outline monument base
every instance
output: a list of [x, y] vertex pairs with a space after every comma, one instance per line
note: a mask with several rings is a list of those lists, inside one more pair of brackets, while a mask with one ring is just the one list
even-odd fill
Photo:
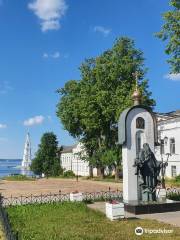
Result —
[[165, 201], [159, 202], [152, 202], [146, 203], [134, 201], [126, 203], [124, 203], [124, 209], [125, 211], [136, 215], [141, 214], [145, 214], [160, 213], [167, 212], [180, 211], [180, 201], [175, 201], [167, 199]]

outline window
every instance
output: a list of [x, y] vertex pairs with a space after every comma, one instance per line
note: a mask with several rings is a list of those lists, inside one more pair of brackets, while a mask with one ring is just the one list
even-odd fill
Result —
[[143, 118], [142, 117], [138, 117], [136, 120], [136, 128], [140, 129], [144, 129], [145, 127], [145, 122]]
[[161, 139], [160, 150], [160, 154], [164, 154], [165, 153], [164, 148], [164, 139]]
[[172, 177], [176, 177], [176, 166], [171, 166], [171, 175]]
[[138, 159], [139, 155], [139, 154], [142, 148], [143, 142], [143, 131], [139, 130], [136, 132], [136, 155]]
[[172, 138], [170, 140], [170, 154], [175, 154], [175, 140], [176, 139]]

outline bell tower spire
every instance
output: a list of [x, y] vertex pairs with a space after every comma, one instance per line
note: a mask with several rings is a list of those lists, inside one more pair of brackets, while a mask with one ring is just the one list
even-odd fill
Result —
[[22, 168], [26, 169], [30, 169], [29, 168], [31, 164], [31, 148], [30, 135], [28, 131], [26, 138], [24, 149], [23, 159], [22, 162]]

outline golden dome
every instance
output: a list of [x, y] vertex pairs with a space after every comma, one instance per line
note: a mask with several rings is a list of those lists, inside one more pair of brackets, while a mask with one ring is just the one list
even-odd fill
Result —
[[141, 98], [141, 94], [137, 86], [136, 88], [132, 95], [132, 98], [134, 102], [134, 105], [139, 105], [140, 103]]

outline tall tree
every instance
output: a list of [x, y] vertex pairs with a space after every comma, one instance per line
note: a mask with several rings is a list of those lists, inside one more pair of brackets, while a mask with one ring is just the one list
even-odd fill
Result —
[[170, 54], [170, 58], [168, 61], [170, 64], [172, 73], [180, 73], [180, 0], [170, 0], [170, 5], [172, 6], [172, 10], [167, 12], [163, 14], [163, 18], [165, 22], [160, 32], [156, 34], [158, 37], [164, 41], [168, 42], [167, 43], [165, 51], [169, 56]]
[[61, 172], [60, 161], [57, 154], [58, 154], [58, 143], [56, 135], [52, 132], [46, 132], [48, 133], [44, 133], [41, 139], [41, 144], [40, 142], [38, 150], [36, 153], [35, 157], [32, 162], [31, 168], [34, 173], [36, 174], [40, 174], [44, 173], [47, 176], [55, 176], [60, 175]]
[[106, 51], [96, 58], [88, 59], [83, 62], [80, 68], [81, 74], [81, 80], [77, 81], [73, 80], [67, 82], [64, 87], [58, 90], [61, 97], [57, 107], [57, 115], [63, 124], [65, 129], [74, 137], [78, 137], [84, 144], [90, 157], [89, 160], [92, 164], [97, 166], [102, 174], [103, 176], [103, 171], [106, 166], [112, 166], [112, 161], [110, 155], [115, 154], [118, 159], [113, 161], [115, 168], [119, 169], [121, 153], [117, 144], [117, 124], [120, 113], [127, 107], [132, 106], [132, 101], [131, 96], [136, 84], [133, 74], [138, 70], [140, 79], [139, 83], [143, 98], [143, 104], [153, 107], [155, 103], [153, 99], [151, 99], [151, 93], [148, 89], [148, 81], [144, 79], [145, 71], [143, 53], [135, 47], [134, 41], [125, 37], [123, 37], [116, 40], [116, 41], [112, 48]]

